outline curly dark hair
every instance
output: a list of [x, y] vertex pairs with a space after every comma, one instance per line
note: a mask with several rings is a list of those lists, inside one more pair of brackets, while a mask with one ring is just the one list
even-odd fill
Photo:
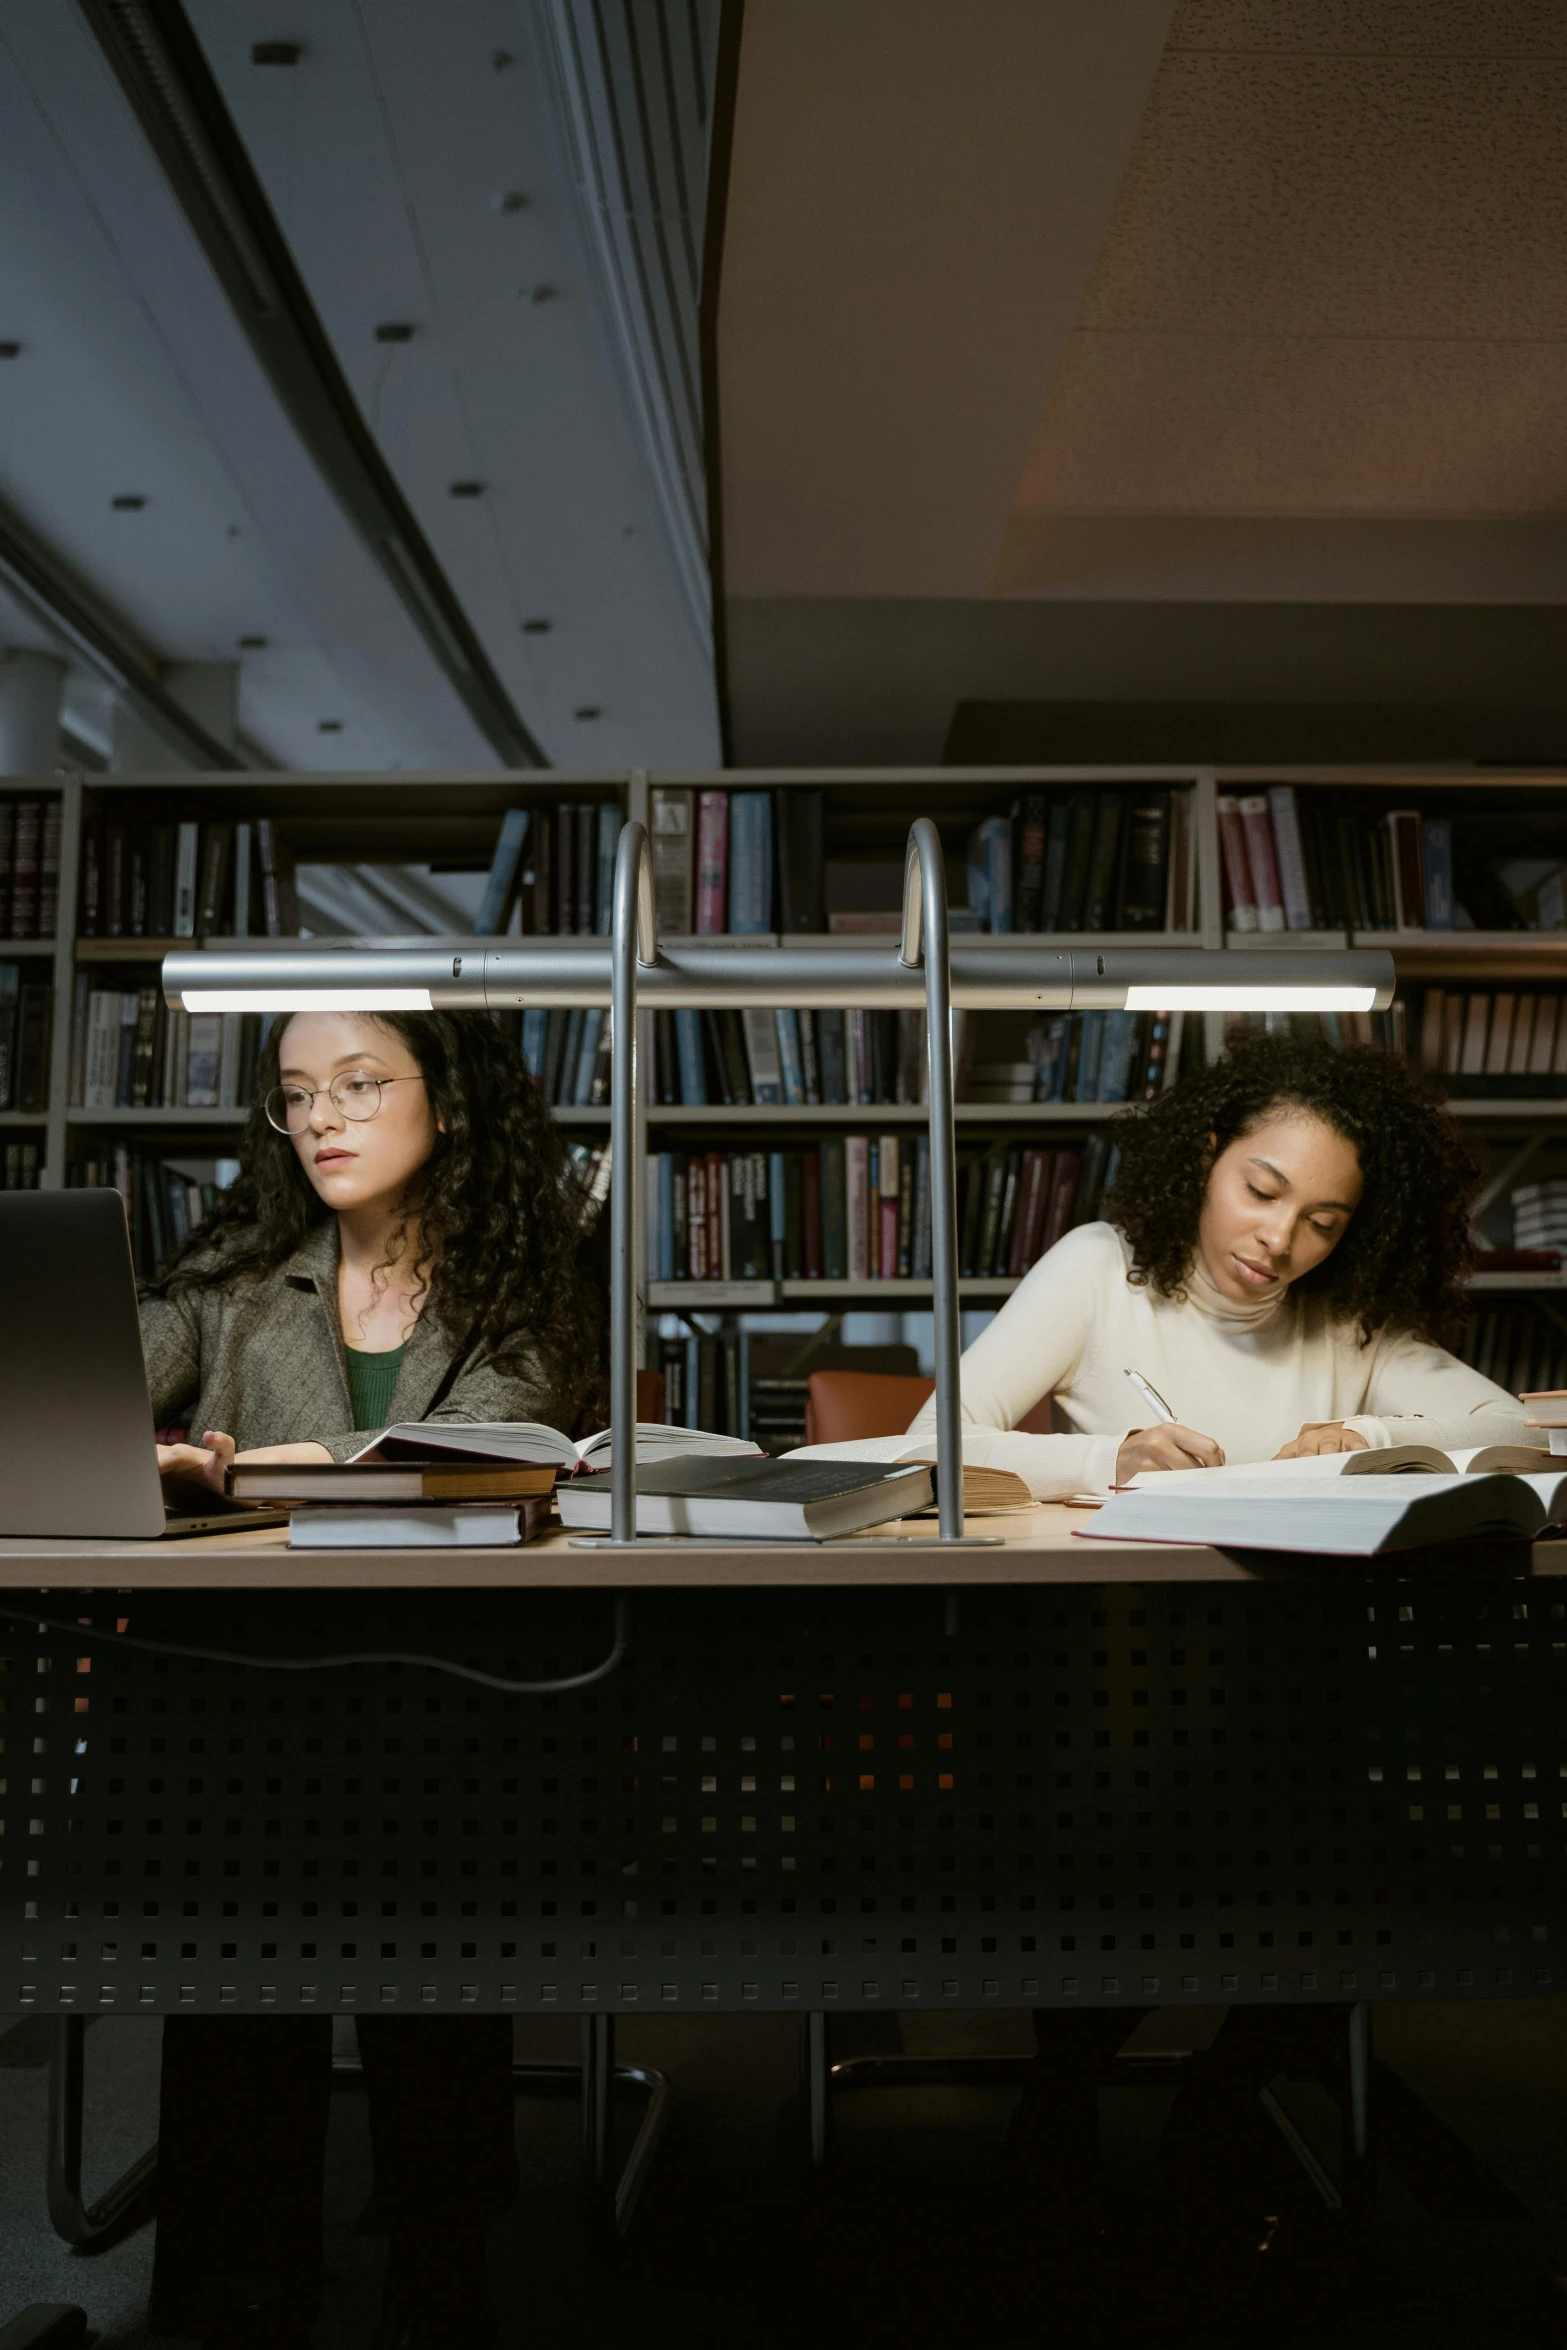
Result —
[[[592, 1420], [604, 1400], [601, 1360], [605, 1313], [602, 1249], [563, 1139], [515, 1049], [485, 1014], [384, 1012], [372, 1017], [411, 1050], [424, 1077], [431, 1111], [446, 1129], [408, 1192], [403, 1230], [416, 1225], [421, 1247], [414, 1269], [428, 1311], [458, 1345], [477, 1334], [504, 1364], [528, 1357], [542, 1368], [572, 1425]], [[152, 1295], [258, 1277], [281, 1265], [331, 1212], [314, 1191], [288, 1138], [271, 1127], [261, 1105], [279, 1077], [279, 1046], [287, 1021], [277, 1020], [263, 1047], [236, 1180], [144, 1289]]]
[[1452, 1346], [1461, 1331], [1472, 1252], [1468, 1217], [1481, 1177], [1437, 1090], [1387, 1051], [1290, 1036], [1241, 1035], [1219, 1059], [1115, 1124], [1121, 1159], [1104, 1210], [1132, 1243], [1132, 1283], [1178, 1299], [1193, 1264], [1208, 1168], [1215, 1156], [1278, 1109], [1297, 1108], [1320, 1119], [1355, 1147], [1363, 1174], [1363, 1196], [1332, 1253], [1293, 1285], [1296, 1292], [1322, 1294], [1336, 1320], [1356, 1320], [1364, 1343], [1386, 1327]]

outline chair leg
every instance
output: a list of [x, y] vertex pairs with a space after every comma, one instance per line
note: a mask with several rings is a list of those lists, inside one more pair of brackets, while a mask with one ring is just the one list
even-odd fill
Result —
[[156, 2143], [92, 2204], [84, 2203], [82, 2185], [84, 2066], [86, 2018], [78, 2015], [58, 2019], [50, 2057], [46, 2185], [48, 2214], [57, 2234], [77, 2251], [95, 2252], [150, 2214], [154, 2200], [157, 2174]]
[[828, 2021], [825, 2011], [811, 2010], [802, 2017], [800, 2047], [803, 2103], [807, 2120], [810, 2164], [816, 2169], [824, 2166], [828, 2158], [830, 2135], [830, 2057]]
[[583, 2175], [591, 2218], [596, 2229], [613, 2233], [614, 2148], [613, 2141], [614, 2017], [601, 2012], [582, 2017], [582, 2089]]
[[1359, 2002], [1349, 2007], [1346, 2020], [1345, 2076], [1342, 2164], [1345, 2206], [1359, 2220], [1368, 2217], [1375, 2203], [1376, 2165], [1371, 2094], [1373, 2044], [1372, 2035], [1372, 2009], [1369, 2002]]

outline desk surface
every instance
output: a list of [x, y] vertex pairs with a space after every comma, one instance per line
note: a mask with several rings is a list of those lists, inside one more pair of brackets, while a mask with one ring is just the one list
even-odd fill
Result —
[[[523, 1548], [289, 1550], [285, 1528], [161, 1541], [0, 1539], [0, 1588], [477, 1588], [601, 1589], [756, 1586], [1064, 1585], [1261, 1582], [1320, 1571], [1290, 1556], [1255, 1565], [1207, 1546], [1095, 1540], [1094, 1510], [1042, 1503], [1025, 1512], [969, 1521], [974, 1531], [1001, 1535], [995, 1545], [944, 1550], [922, 1525], [896, 1543], [867, 1537], [829, 1545], [639, 1543], [632, 1552], [580, 1546], [558, 1530]], [[1567, 1541], [1490, 1548], [1485, 1555], [1486, 1572], [1507, 1571], [1516, 1552], [1518, 1574], [1567, 1576]], [[1400, 1553], [1382, 1559], [1331, 1563], [1322, 1572], [1399, 1575]], [[1456, 1549], [1450, 1554], [1455, 1572], [1475, 1554]]]

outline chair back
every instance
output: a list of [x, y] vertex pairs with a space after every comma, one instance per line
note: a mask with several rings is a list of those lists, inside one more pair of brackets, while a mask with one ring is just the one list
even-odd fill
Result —
[[806, 1443], [835, 1442], [901, 1434], [933, 1391], [933, 1380], [916, 1376], [825, 1370], [811, 1373], [807, 1382]]

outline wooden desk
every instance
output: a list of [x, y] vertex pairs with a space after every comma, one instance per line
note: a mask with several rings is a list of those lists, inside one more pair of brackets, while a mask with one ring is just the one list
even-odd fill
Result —
[[1254, 1554], [1249, 1562], [1206, 1546], [1095, 1541], [1094, 1510], [1042, 1503], [1026, 1512], [970, 1520], [971, 1532], [1000, 1534], [1000, 1546], [944, 1551], [935, 1546], [933, 1526], [910, 1522], [907, 1541], [857, 1540], [826, 1545], [640, 1544], [631, 1552], [579, 1547], [559, 1529], [525, 1548], [479, 1549], [291, 1551], [284, 1528], [153, 1542], [0, 1540], [0, 1589], [37, 1588], [344, 1590], [348, 1589], [599, 1590], [624, 1589], [1100, 1585], [1205, 1583], [1255, 1585], [1305, 1577], [1393, 1576], [1416, 1572], [1463, 1573], [1466, 1557], [1487, 1574], [1567, 1575], [1567, 1542], [1488, 1546], [1484, 1554], [1428, 1553], [1409, 1561], [1324, 1562], [1304, 1557]]

